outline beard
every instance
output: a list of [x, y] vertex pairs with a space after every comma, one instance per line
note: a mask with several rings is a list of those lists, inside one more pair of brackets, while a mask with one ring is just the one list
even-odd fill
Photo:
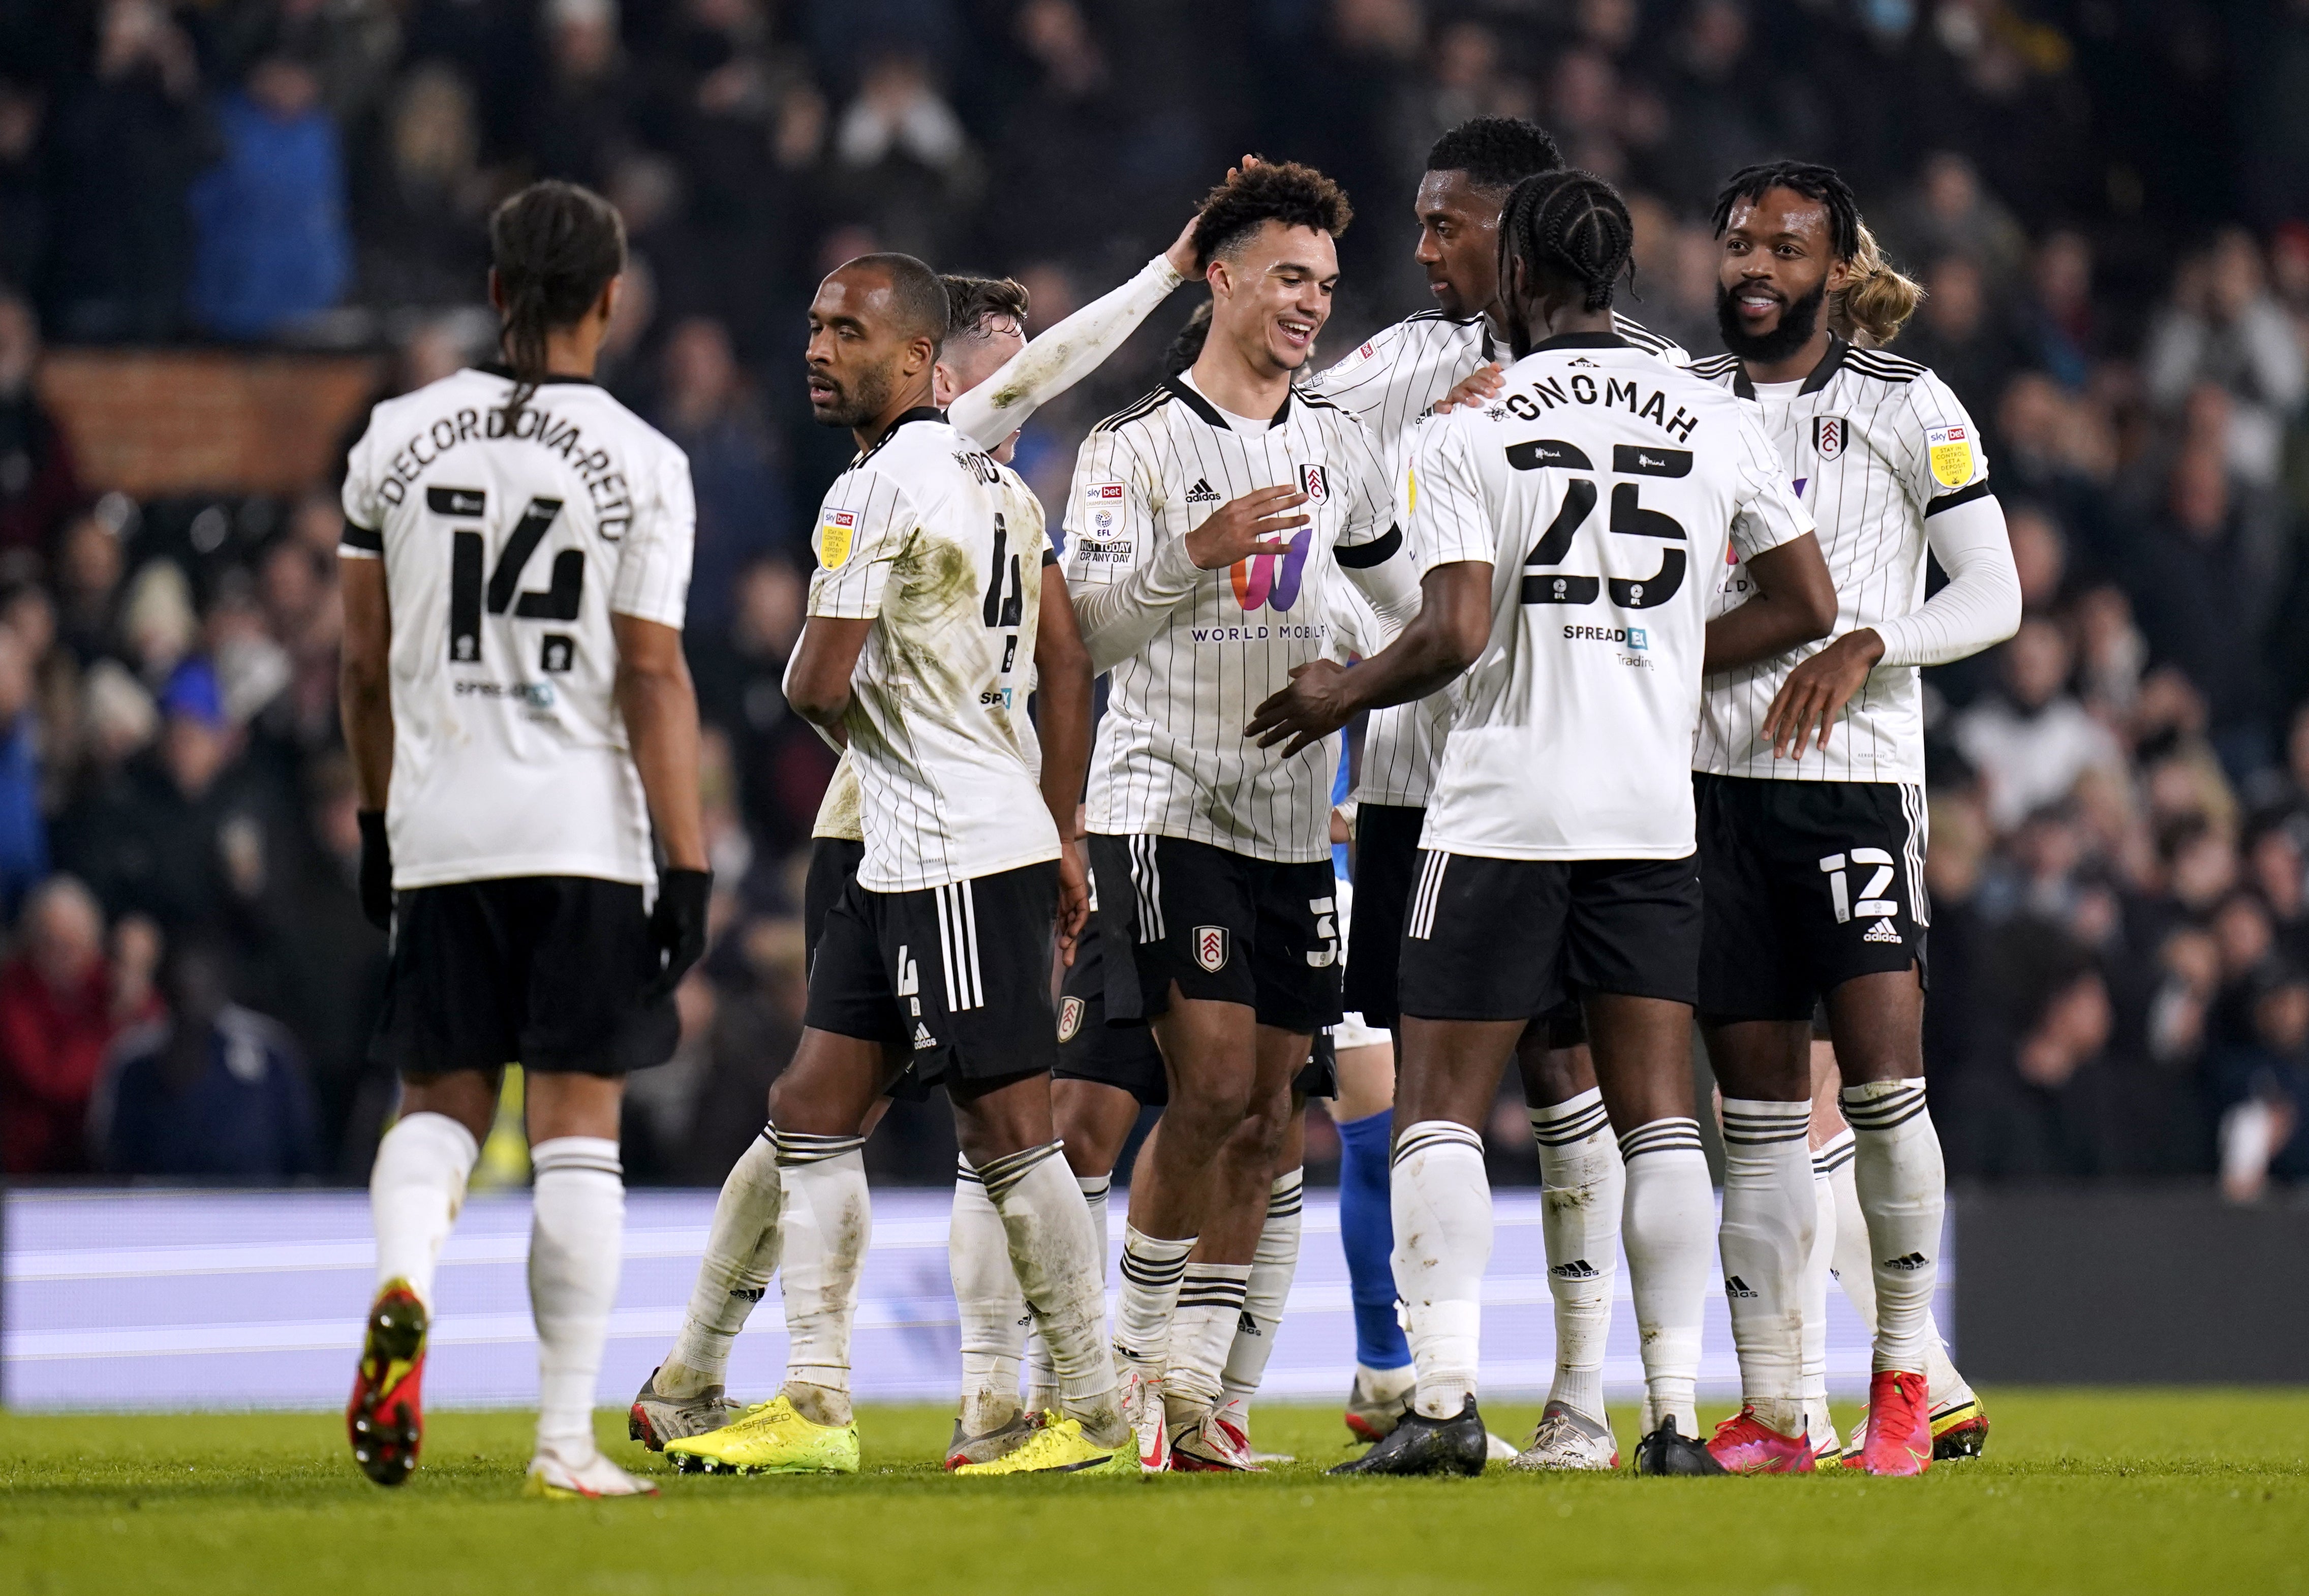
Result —
[[874, 419], [886, 408], [895, 386], [891, 371], [885, 367], [862, 371], [848, 387], [829, 375], [826, 379], [835, 386], [832, 403], [823, 405], [812, 403], [812, 418], [818, 424], [833, 428], [855, 429]]
[[1771, 332], [1752, 335], [1743, 328], [1734, 305], [1733, 293], [1719, 282], [1717, 292], [1717, 315], [1719, 334], [1726, 350], [1743, 362], [1770, 365], [1784, 360], [1796, 353], [1817, 331], [1825, 303], [1826, 284], [1824, 281], [1804, 297], [1784, 305], [1777, 325]]

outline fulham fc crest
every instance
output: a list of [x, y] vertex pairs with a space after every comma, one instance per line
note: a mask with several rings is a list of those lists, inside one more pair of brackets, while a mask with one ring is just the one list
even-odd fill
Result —
[[1847, 423], [1845, 418], [1838, 416], [1819, 416], [1813, 420], [1813, 442], [1815, 453], [1820, 462], [1829, 462], [1838, 458], [1844, 451], [1846, 440]]
[[1320, 505], [1327, 501], [1327, 482], [1326, 467], [1320, 464], [1302, 464], [1298, 467], [1299, 486], [1311, 505]]
[[1197, 963], [1207, 972], [1215, 973], [1226, 965], [1229, 955], [1229, 934], [1225, 926], [1204, 925], [1196, 928], [1194, 934], [1194, 950]]
[[1085, 1010], [1084, 1001], [1079, 997], [1068, 995], [1062, 999], [1059, 1015], [1057, 1036], [1061, 1044], [1070, 1042], [1079, 1031]]

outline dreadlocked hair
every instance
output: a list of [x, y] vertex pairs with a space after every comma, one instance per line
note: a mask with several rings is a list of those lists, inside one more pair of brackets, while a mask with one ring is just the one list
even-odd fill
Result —
[[1833, 167], [1791, 160], [1750, 165], [1734, 173], [1717, 196], [1711, 217], [1714, 234], [1720, 239], [1728, 229], [1733, 206], [1742, 202], [1757, 203], [1772, 188], [1784, 188], [1822, 204], [1828, 214], [1830, 244], [1836, 257], [1848, 263], [1857, 260], [1862, 226], [1859, 209], [1854, 193]]
[[1857, 249], [1848, 264], [1850, 277], [1846, 287], [1829, 297], [1827, 312], [1831, 328], [1848, 339], [1879, 348], [1891, 344], [1926, 294], [1923, 286], [1890, 264], [1871, 230], [1862, 221], [1857, 227]]
[[1246, 166], [1206, 195], [1192, 238], [1197, 259], [1206, 263], [1219, 255], [1231, 256], [1269, 219], [1288, 227], [1305, 227], [1336, 237], [1345, 231], [1353, 213], [1345, 194], [1335, 181], [1311, 167], [1292, 162]]
[[949, 309], [947, 339], [963, 336], [977, 338], [986, 336], [994, 322], [1008, 320], [1024, 331], [1029, 314], [1029, 295], [1025, 286], [1011, 278], [993, 279], [956, 274], [940, 274], [939, 281], [946, 293]]
[[558, 179], [534, 183], [504, 201], [492, 214], [489, 228], [495, 280], [503, 304], [500, 344], [516, 385], [504, 410], [507, 431], [546, 377], [548, 333], [577, 324], [626, 265], [626, 234], [620, 216], [601, 196], [582, 186]]
[[1589, 312], [1611, 308], [1620, 276], [1632, 273], [1633, 224], [1621, 196], [1606, 180], [1574, 169], [1561, 169], [1524, 178], [1515, 186], [1503, 209], [1499, 230], [1500, 282], [1509, 282], [1509, 261], [1521, 258], [1532, 278], [1579, 284], [1584, 290], [1582, 308]]

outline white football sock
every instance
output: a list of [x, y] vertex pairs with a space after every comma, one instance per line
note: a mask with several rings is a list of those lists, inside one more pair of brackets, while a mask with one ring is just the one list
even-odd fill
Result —
[[1080, 1421], [1094, 1442], [1113, 1442], [1125, 1431], [1114, 1393], [1114, 1367], [1105, 1350], [1106, 1323], [1096, 1237], [1087, 1208], [1054, 1142], [989, 1161], [981, 1172], [1006, 1232], [1008, 1259], [1026, 1308], [1050, 1347], [1063, 1413]]
[[1605, 1417], [1602, 1366], [1609, 1334], [1625, 1191], [1625, 1168], [1597, 1088], [1560, 1104], [1529, 1110], [1544, 1185], [1543, 1230], [1554, 1314], [1556, 1368], [1550, 1397], [1596, 1420]]
[[1836, 1219], [1829, 1272], [1841, 1287], [1862, 1325], [1872, 1342], [1877, 1323], [1875, 1288], [1865, 1219], [1859, 1202], [1853, 1167], [1856, 1150], [1849, 1127], [1822, 1149], [1819, 1157], [1828, 1164], [1828, 1177], [1834, 1195]]
[[1839, 1104], [1856, 1137], [1855, 1184], [1867, 1226], [1878, 1309], [1873, 1362], [1875, 1371], [1925, 1372], [1945, 1202], [1945, 1178], [1941, 1149], [1930, 1115], [1922, 1078], [1845, 1088]]
[[735, 1164], [720, 1191], [684, 1323], [654, 1379], [659, 1394], [679, 1399], [694, 1396], [724, 1383], [733, 1342], [765, 1293], [778, 1263], [782, 1193], [773, 1126], [765, 1126]]
[[989, 1195], [984, 1182], [965, 1158], [959, 1157], [949, 1228], [949, 1266], [959, 1316], [963, 1379], [959, 1419], [965, 1435], [982, 1436], [1009, 1422], [1019, 1410], [1018, 1376], [1021, 1348], [1025, 1335], [1026, 1303], [1013, 1266], [1001, 1214]]
[[1804, 1275], [1803, 1349], [1803, 1395], [1808, 1426], [1818, 1435], [1827, 1418], [1827, 1304], [1832, 1262], [1839, 1238], [1834, 1173], [1839, 1163], [1849, 1165], [1853, 1144], [1847, 1129], [1812, 1153], [1815, 1232]]
[[804, 1136], [779, 1130], [776, 1138], [783, 1191], [781, 1280], [789, 1334], [788, 1368], [783, 1391], [804, 1418], [822, 1425], [847, 1425], [852, 1420], [849, 1385], [852, 1333], [865, 1257], [872, 1238], [870, 1201], [862, 1161], [863, 1136]]
[[1818, 1201], [1808, 1141], [1811, 1103], [1725, 1098], [1721, 1105], [1725, 1169], [1719, 1248], [1745, 1403], [1761, 1425], [1784, 1436], [1803, 1435], [1803, 1284], [1817, 1227]]
[[1672, 1416], [1684, 1436], [1699, 1439], [1696, 1392], [1705, 1299], [1714, 1261], [1715, 1200], [1696, 1121], [1686, 1116], [1652, 1120], [1619, 1138], [1627, 1174], [1623, 1236], [1647, 1389], [1640, 1427], [1648, 1435]]
[[1113, 1331], [1114, 1350], [1147, 1378], [1161, 1378], [1166, 1363], [1171, 1326], [1188, 1260], [1198, 1237], [1160, 1238], [1146, 1236], [1127, 1221], [1120, 1269], [1122, 1285]]
[[1164, 1392], [1172, 1426], [1176, 1429], [1216, 1404], [1222, 1392], [1222, 1372], [1242, 1316], [1252, 1266], [1189, 1262], [1186, 1267], [1172, 1324]]
[[[1835, 1230], [1831, 1270], [1872, 1342], [1877, 1328], [1876, 1289], [1864, 1217], [1861, 1209], [1854, 1171], [1854, 1139], [1849, 1128], [1821, 1149], [1819, 1158], [1827, 1159], [1832, 1149], [1843, 1149], [1828, 1173], [1835, 1206]], [[1950, 1360], [1935, 1323], [1925, 1352], [1925, 1374], [1930, 1401], [1936, 1409], [1943, 1404], [1970, 1399], [1971, 1390]]]
[[528, 1273], [534, 1322], [540, 1343], [540, 1386], [538, 1446], [568, 1462], [588, 1462], [596, 1453], [592, 1418], [608, 1324], [619, 1278], [625, 1198], [618, 1142], [610, 1139], [571, 1136], [545, 1141], [532, 1147], [533, 1216]]
[[[1058, 1405], [1058, 1383], [1047, 1341], [1038, 1328], [1030, 1327], [1027, 1357], [1027, 1412], [1037, 1413], [1055, 1410]], [[1077, 1176], [1076, 1181], [1092, 1220], [1102, 1292], [1102, 1309], [1108, 1267], [1108, 1201], [1111, 1183], [1111, 1175]]]
[[1482, 1281], [1492, 1245], [1492, 1199], [1478, 1132], [1449, 1121], [1422, 1121], [1402, 1130], [1390, 1165], [1390, 1210], [1396, 1241], [1391, 1261], [1399, 1295], [1405, 1305], [1406, 1330], [1418, 1379], [1414, 1406], [1423, 1417], [1456, 1418], [1477, 1387]]
[[376, 1288], [403, 1279], [430, 1311], [438, 1257], [461, 1207], [480, 1149], [470, 1132], [455, 1120], [438, 1113], [419, 1112], [402, 1117], [384, 1134], [375, 1157], [370, 1184], [373, 1224], [376, 1240]]
[[1302, 1224], [1303, 1170], [1293, 1169], [1273, 1182], [1267, 1213], [1250, 1275], [1243, 1313], [1224, 1362], [1221, 1383], [1223, 1400], [1237, 1405], [1246, 1428], [1248, 1404], [1259, 1387], [1276, 1344], [1298, 1264]]

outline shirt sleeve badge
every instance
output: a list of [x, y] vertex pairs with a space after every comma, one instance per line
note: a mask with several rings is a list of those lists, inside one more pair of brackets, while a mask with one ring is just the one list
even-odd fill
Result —
[[856, 528], [856, 516], [852, 511], [829, 511], [819, 529], [818, 551], [821, 565], [827, 569], [838, 568], [845, 563], [852, 550]]
[[1967, 485], [1975, 475], [1975, 457], [1968, 428], [1959, 425], [1928, 427], [1926, 434], [1931, 468], [1935, 481], [1951, 490]]

